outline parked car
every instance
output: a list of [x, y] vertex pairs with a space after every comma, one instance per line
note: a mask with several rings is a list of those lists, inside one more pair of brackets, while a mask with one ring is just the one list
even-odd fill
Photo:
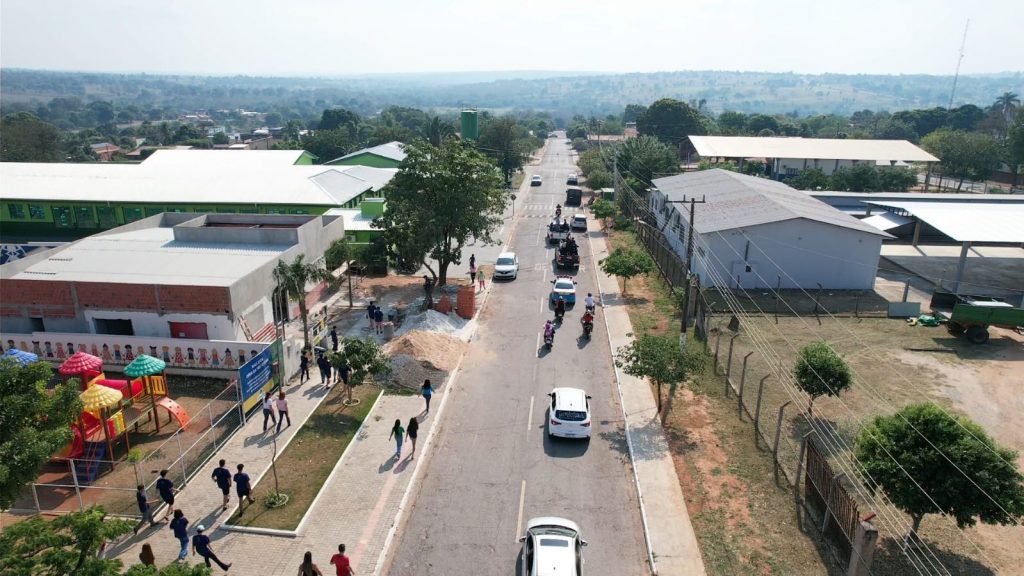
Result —
[[561, 296], [567, 305], [574, 305], [576, 299], [574, 279], [570, 276], [557, 276], [555, 280], [552, 280], [553, 286], [550, 296], [551, 302], [555, 302]]
[[578, 231], [585, 231], [588, 229], [587, 218], [584, 214], [575, 214], [571, 222], [571, 229]]
[[570, 173], [572, 174], [569, 174], [566, 181], [567, 185], [578, 185], [578, 176], [574, 173]]
[[502, 252], [497, 259], [494, 268], [493, 279], [509, 279], [514, 280], [517, 276], [519, 267], [519, 263], [515, 252]]
[[566, 191], [566, 195], [565, 206], [580, 206], [582, 203], [582, 189], [578, 187], [569, 187]]
[[582, 538], [577, 524], [567, 519], [556, 517], [538, 517], [529, 520], [526, 525], [525, 534], [519, 539], [522, 544], [520, 576], [545, 576], [554, 574], [560, 576], [581, 576], [584, 562], [581, 549], [588, 544]]
[[553, 389], [549, 396], [551, 398], [548, 431], [549, 437], [579, 438], [589, 439], [591, 435], [591, 416], [589, 402], [590, 397], [582, 389], [561, 387]]
[[541, 186], [542, 184], [542, 177], [539, 175], [534, 175], [531, 179], [531, 186]]

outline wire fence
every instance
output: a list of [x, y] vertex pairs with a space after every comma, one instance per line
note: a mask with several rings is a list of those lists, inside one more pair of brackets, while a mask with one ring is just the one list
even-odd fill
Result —
[[139, 484], [152, 491], [160, 470], [168, 470], [168, 476], [180, 489], [244, 422], [237, 381], [232, 381], [215, 397], [201, 409], [192, 415], [186, 425], [175, 432], [155, 448], [146, 448], [144, 457], [135, 463], [127, 459], [118, 461], [78, 458], [51, 462], [44, 467], [37, 481], [27, 486], [9, 510], [15, 513], [60, 514], [84, 510], [95, 505], [102, 505], [109, 514], [127, 517], [140, 517], [134, 494]]

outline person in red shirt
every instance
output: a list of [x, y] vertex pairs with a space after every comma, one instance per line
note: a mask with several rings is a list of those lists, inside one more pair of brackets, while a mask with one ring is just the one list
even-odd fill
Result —
[[351, 576], [355, 573], [351, 567], [349, 558], [345, 554], [346, 548], [344, 544], [339, 544], [338, 549], [338, 553], [333, 555], [329, 563], [336, 566], [336, 572], [337, 576]]

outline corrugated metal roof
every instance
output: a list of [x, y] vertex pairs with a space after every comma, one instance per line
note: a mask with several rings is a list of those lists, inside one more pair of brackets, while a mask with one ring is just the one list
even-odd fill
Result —
[[325, 213], [326, 216], [339, 216], [343, 218], [345, 233], [360, 231], [369, 231], [380, 230], [370, 226], [375, 218], [362, 215], [361, 209], [352, 209], [334, 208]]
[[940, 160], [907, 140], [816, 139], [792, 137], [741, 137], [719, 136], [688, 136], [698, 154], [703, 157], [746, 158], [800, 158], [830, 160], [854, 160], [873, 161], [877, 163], [904, 162], [937, 162]]
[[[696, 204], [694, 228], [701, 234], [801, 218], [881, 236], [889, 237], [889, 235], [806, 194], [779, 182], [719, 169], [713, 169], [654, 179], [653, 184], [671, 200], [676, 201], [692, 198], [706, 198], [706, 204]], [[683, 211], [683, 205], [676, 205], [677, 210]]]
[[303, 151], [288, 151], [288, 156], [277, 155], [277, 151], [186, 151], [160, 150], [141, 164], [0, 163], [0, 198], [11, 200], [67, 201], [72, 202], [233, 204], [338, 206], [369, 190], [378, 190], [394, 176], [397, 170], [355, 166], [294, 165], [288, 162]]
[[860, 220], [867, 224], [874, 226], [879, 229], [885, 231], [908, 224], [914, 221], [913, 219], [889, 212], [884, 212]]
[[1024, 243], [1024, 204], [992, 203], [960, 203], [956, 204], [933, 202], [888, 202], [868, 202], [870, 204], [908, 213], [932, 226], [955, 241], [962, 242]]
[[407, 157], [403, 149], [404, 144], [397, 141], [393, 141], [384, 144], [359, 150], [327, 162], [327, 164], [334, 162], [351, 158], [364, 154], [371, 154], [383, 157], [399, 162], [403, 161]]

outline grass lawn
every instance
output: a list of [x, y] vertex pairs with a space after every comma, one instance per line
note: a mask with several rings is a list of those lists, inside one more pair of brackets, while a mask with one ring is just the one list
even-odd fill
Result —
[[289, 495], [289, 502], [284, 506], [272, 509], [265, 506], [264, 500], [273, 490], [273, 474], [269, 470], [254, 488], [255, 505], [245, 507], [244, 514], [240, 517], [237, 510], [226, 524], [288, 530], [296, 528], [370, 410], [380, 391], [378, 387], [366, 384], [353, 389], [353, 397], [361, 401], [357, 406], [349, 407], [341, 403], [345, 396], [342, 386], [335, 386], [317, 408], [277, 459], [277, 474], [280, 491]]

